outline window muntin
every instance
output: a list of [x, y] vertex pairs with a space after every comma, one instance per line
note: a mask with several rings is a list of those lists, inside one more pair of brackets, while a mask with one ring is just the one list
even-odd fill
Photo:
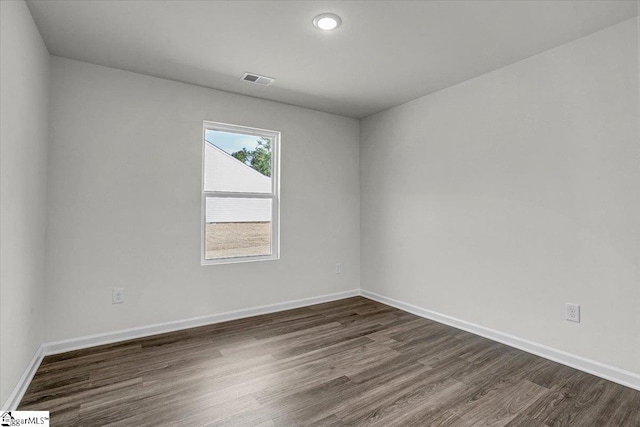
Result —
[[278, 160], [280, 137], [279, 132], [211, 122], [204, 122], [203, 137], [203, 194], [202, 265], [212, 264], [274, 259], [279, 257], [279, 215], [278, 180], [279, 176]]

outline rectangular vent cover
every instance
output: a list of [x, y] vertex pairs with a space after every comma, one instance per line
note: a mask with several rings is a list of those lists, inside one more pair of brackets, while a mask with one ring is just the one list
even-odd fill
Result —
[[242, 80], [260, 85], [264, 86], [268, 86], [272, 84], [273, 83], [275, 79], [273, 78], [268, 77], [259, 75], [252, 73], [245, 73], [242, 78]]

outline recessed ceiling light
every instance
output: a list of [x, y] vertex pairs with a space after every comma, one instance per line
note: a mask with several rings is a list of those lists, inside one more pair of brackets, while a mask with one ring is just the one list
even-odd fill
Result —
[[326, 31], [333, 30], [337, 28], [341, 25], [341, 19], [338, 15], [330, 13], [324, 13], [316, 16], [313, 20], [313, 25], [318, 28]]

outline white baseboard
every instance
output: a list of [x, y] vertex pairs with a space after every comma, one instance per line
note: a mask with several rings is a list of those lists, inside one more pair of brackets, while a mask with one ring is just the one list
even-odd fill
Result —
[[238, 319], [259, 315], [272, 313], [327, 302], [343, 299], [360, 295], [360, 289], [295, 300], [217, 314], [163, 323], [80, 337], [42, 344], [36, 353], [11, 394], [3, 406], [2, 410], [15, 410], [22, 398], [42, 361], [45, 356], [138, 338], [218, 323]]
[[625, 370], [550, 347], [508, 334], [426, 309], [361, 289], [361, 295], [365, 297], [410, 313], [472, 333], [539, 356], [605, 379], [640, 391], [640, 374]]
[[37, 350], [18, 383], [2, 407], [3, 411], [16, 409], [42, 361], [45, 356], [75, 350], [170, 332], [243, 318], [282, 311], [361, 295], [365, 297], [410, 313], [442, 323], [519, 349], [588, 373], [640, 391], [640, 374], [635, 373], [569, 353], [511, 335], [390, 298], [366, 290], [356, 289], [349, 291], [302, 299], [182, 320], [81, 337], [42, 344]]
[[278, 312], [360, 295], [360, 289], [353, 290], [272, 304], [205, 316], [133, 328], [52, 342], [44, 344], [45, 350], [45, 355], [49, 355], [107, 344], [181, 330], [244, 318], [253, 316]]
[[44, 345], [40, 345], [18, 382], [18, 383], [2, 407], [2, 412], [10, 410], [16, 410], [19, 404], [45, 355], [44, 350]]

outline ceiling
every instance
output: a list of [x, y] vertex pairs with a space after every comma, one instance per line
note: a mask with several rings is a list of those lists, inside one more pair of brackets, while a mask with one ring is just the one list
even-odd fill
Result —
[[[360, 118], [493, 70], [631, 18], [638, 15], [638, 3], [634, 1], [238, 1], [32, 1], [27, 3], [51, 54], [120, 69], [277, 101], [356, 118]], [[314, 15], [331, 11], [342, 18], [342, 26], [334, 32], [322, 32], [311, 25]], [[263, 87], [242, 81], [240, 77], [247, 71], [277, 78], [271, 87]]]

